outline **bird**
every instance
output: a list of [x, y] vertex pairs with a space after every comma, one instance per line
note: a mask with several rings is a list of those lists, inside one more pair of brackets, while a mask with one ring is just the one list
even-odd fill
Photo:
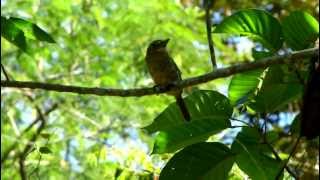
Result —
[[[150, 74], [156, 86], [167, 87], [173, 84], [173, 82], [180, 81], [182, 80], [181, 76], [181, 72], [176, 64], [169, 54], [166, 48], [168, 43], [170, 39], [164, 39], [162, 40], [155, 40], [150, 43], [147, 49], [145, 60]], [[177, 104], [183, 116], [185, 121], [190, 122], [190, 114], [188, 110], [185, 102], [182, 97], [182, 89], [177, 90], [172, 90], [166, 93], [173, 96], [174, 96]]]

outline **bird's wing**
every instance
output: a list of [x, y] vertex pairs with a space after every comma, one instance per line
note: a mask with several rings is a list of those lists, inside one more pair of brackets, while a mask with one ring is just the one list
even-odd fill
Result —
[[170, 62], [172, 65], [173, 66], [169, 66], [173, 68], [172, 71], [173, 72], [177, 73], [177, 75], [181, 81], [182, 77], [181, 79], [181, 71], [180, 70], [172, 58], [170, 56]]

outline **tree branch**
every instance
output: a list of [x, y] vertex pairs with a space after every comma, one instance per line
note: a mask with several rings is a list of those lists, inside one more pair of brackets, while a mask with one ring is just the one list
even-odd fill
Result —
[[19, 171], [21, 179], [22, 180], [27, 180], [27, 172], [26, 174], [24, 159], [19, 159]]
[[292, 150], [288, 157], [285, 161], [285, 162], [280, 169], [280, 170], [277, 175], [276, 178], [277, 179], [279, 179], [280, 178], [283, 171], [287, 166], [288, 163], [290, 159], [295, 153], [297, 149], [301, 136], [299, 136], [296, 141]]
[[[278, 161], [282, 161], [282, 160], [278, 154], [274, 149], [272, 145], [266, 140], [264, 143], [267, 145], [272, 152], [274, 156], [275, 156]], [[289, 168], [287, 164], [284, 164], [283, 168], [285, 168], [290, 175], [296, 179], [297, 179], [297, 175]], [[276, 180], [278, 178], [277, 176]]]
[[46, 122], [44, 118], [44, 116], [42, 112], [39, 115], [41, 121], [40, 125], [37, 130], [35, 134], [29, 139], [29, 141], [22, 152], [19, 156], [20, 174], [22, 180], [26, 180], [27, 179], [25, 167], [25, 160], [28, 155], [32, 149], [33, 146], [35, 142], [44, 128], [45, 128]]
[[[54, 103], [48, 110], [44, 111], [46, 112], [41, 116], [39, 113], [36, 119], [26, 128], [22, 131], [20, 136], [16, 139], [21, 139], [23, 135], [24, 135], [36, 124], [40, 121], [43, 116], [47, 116], [58, 107], [58, 103]], [[8, 157], [12, 150], [14, 150], [19, 143], [22, 143], [18, 141], [17, 141], [14, 143], [4, 152], [2, 157], [1, 158], [1, 168], [3, 168], [3, 166]]]
[[91, 94], [101, 96], [118, 96], [125, 97], [134, 96], [138, 97], [143, 96], [164, 93], [168, 91], [179, 89], [200, 84], [204, 83], [220, 78], [227, 77], [234, 74], [241, 73], [261, 68], [265, 68], [270, 66], [280, 64], [291, 63], [295, 61], [301, 61], [305, 58], [313, 56], [319, 56], [319, 48], [304, 49], [306, 50], [296, 51], [288, 54], [282, 55], [278, 55], [265, 58], [261, 59], [261, 60], [232, 66], [225, 68], [221, 68], [209, 73], [195, 77], [186, 79], [178, 82], [174, 82], [172, 86], [168, 87], [164, 87], [156, 88], [152, 87], [146, 88], [126, 89], [100, 88], [94, 87], [96, 88], [83, 87], [67, 85], [53, 84], [37, 82], [8, 81], [1, 81], [1, 87], [22, 88], [36, 89], [40, 89], [49, 91], [64, 92], [68, 92], [82, 94]]
[[211, 20], [210, 7], [212, 6], [213, 2], [213, 0], [206, 0], [205, 3], [205, 13], [206, 23], [206, 27], [208, 43], [210, 54], [211, 62], [214, 70], [215, 68], [216, 70], [216, 61], [214, 48], [213, 44], [211, 28], [212, 26]]
[[10, 80], [9, 76], [2, 63], [1, 64], [1, 68], [6, 79], [8, 82]]

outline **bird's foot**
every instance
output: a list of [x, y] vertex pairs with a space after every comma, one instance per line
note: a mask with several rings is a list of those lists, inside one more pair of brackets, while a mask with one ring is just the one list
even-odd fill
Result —
[[170, 84], [162, 85], [157, 85], [153, 86], [153, 89], [157, 92], [162, 92], [167, 91], [173, 88], [175, 85], [174, 83], [168, 83]]
[[152, 87], [154, 88], [153, 89], [157, 92], [161, 92], [165, 90], [167, 88], [164, 86], [160, 85], [156, 85]]

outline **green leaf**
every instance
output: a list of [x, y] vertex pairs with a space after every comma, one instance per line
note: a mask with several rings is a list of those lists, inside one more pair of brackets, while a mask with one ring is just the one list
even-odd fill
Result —
[[263, 70], [253, 70], [255, 71], [251, 71], [244, 73], [238, 74], [232, 77], [231, 81], [230, 81], [228, 94], [230, 101], [232, 105], [242, 104], [246, 102], [248, 99], [254, 92], [258, 85], [260, 81], [260, 77], [263, 72]]
[[191, 122], [187, 124], [184, 120], [179, 109], [175, 103], [170, 104], [155, 120], [152, 124], [144, 128], [150, 133], [160, 131], [156, 138], [154, 146], [153, 153], [162, 153], [173, 152], [188, 145], [206, 140], [209, 136], [219, 132], [231, 126], [229, 119], [231, 116], [233, 110], [229, 103], [229, 100], [223, 95], [215, 91], [199, 90], [201, 91], [196, 91], [184, 99], [191, 115]]
[[271, 151], [265, 143], [264, 145], [262, 138], [257, 130], [258, 129], [253, 128], [245, 127], [237, 136], [232, 145], [231, 148], [233, 152], [237, 153], [236, 162], [240, 169], [246, 173], [251, 179], [256, 180], [274, 180], [281, 168], [282, 162], [272, 158], [271, 156]]
[[303, 87], [302, 86], [294, 73], [288, 71], [288, 67], [285, 65], [274, 65], [276, 66], [269, 67], [263, 80], [262, 86], [256, 96], [253, 100], [249, 105], [252, 109], [258, 112], [273, 112], [279, 110], [284, 107], [289, 103], [294, 100], [300, 97], [302, 94]]
[[49, 139], [51, 135], [52, 134], [46, 133], [41, 133], [40, 136], [45, 139]]
[[193, 180], [197, 179], [206, 180], [212, 179], [219, 180], [224, 180], [228, 178], [228, 174], [234, 162], [235, 154], [232, 153], [228, 147], [223, 144], [215, 142], [212, 143], [206, 142], [190, 145], [189, 146], [177, 153], [172, 157], [163, 169], [160, 174], [160, 180], [175, 180], [179, 179], [188, 180]]
[[281, 28], [280, 24], [277, 19], [267, 12], [262, 10], [254, 9], [248, 9], [244, 10], [241, 10], [227, 18], [223, 20], [221, 24], [220, 24], [215, 28], [214, 33], [225, 33], [233, 35], [242, 35], [246, 36], [263, 44], [267, 48], [273, 52], [279, 50], [282, 46], [283, 41]]
[[[229, 85], [228, 92], [228, 96], [232, 105], [236, 105], [245, 103], [254, 93], [258, 87], [261, 77], [264, 71], [264, 69], [257, 69], [259, 70], [255, 70], [247, 72], [234, 75], [231, 80]], [[271, 56], [272, 53], [268, 52], [260, 51], [255, 51], [254, 49], [252, 54], [256, 61], [265, 57]]]
[[249, 104], [250, 107], [257, 112], [273, 112], [282, 108], [290, 102], [297, 98], [301, 96], [302, 90], [302, 86], [299, 84], [274, 84], [262, 89], [257, 95], [252, 103]]
[[53, 152], [47, 147], [40, 147], [39, 150], [40, 153], [43, 154], [50, 154]]
[[22, 50], [25, 51], [27, 51], [26, 37], [25, 38], [24, 32], [15, 26], [15, 24], [4, 17], [1, 16], [1, 36], [8, 40], [8, 41], [12, 43]]
[[45, 41], [51, 43], [55, 43], [55, 42], [51, 36], [47, 33], [38, 27], [37, 25], [25, 20], [17, 18], [11, 17], [8, 19], [2, 16], [1, 17], [1, 36], [8, 40], [8, 41], [12, 43], [22, 50], [28, 53], [29, 49], [27, 44], [27, 40], [29, 39], [34, 40]]
[[289, 47], [293, 48], [295, 50], [299, 50], [307, 48], [311, 46], [319, 36], [319, 24], [315, 18], [308, 13], [303, 11], [296, 11], [291, 13], [288, 17], [284, 18], [284, 19], [282, 23], [283, 32], [285, 40]]
[[[227, 118], [231, 117], [233, 110], [229, 102], [228, 98], [216, 91], [200, 90], [201, 91], [196, 91], [184, 99], [186, 103], [189, 112], [191, 116], [191, 121], [201, 120], [204, 118], [208, 118], [214, 119], [214, 116], [218, 118], [223, 117]], [[167, 130], [178, 125], [184, 125], [185, 122], [179, 109], [175, 102], [169, 105], [160, 115], [156, 117], [153, 123], [148, 126], [143, 128], [150, 133], [154, 133], [154, 132]]]
[[216, 133], [218, 133], [227, 128], [231, 126], [230, 122], [228, 117], [224, 116], [220, 117], [214, 116], [212, 117], [208, 117], [197, 120], [190, 123], [184, 123], [184, 124], [172, 127], [160, 132], [157, 136], [155, 141], [153, 150], [152, 154], [156, 154], [169, 153], [173, 152], [179, 149], [198, 142], [204, 141], [210, 136]]
[[26, 37], [30, 39], [42, 41], [45, 41], [51, 43], [55, 43], [55, 42], [51, 36], [46, 32], [40, 28], [35, 24], [25, 20], [19, 18], [11, 17], [8, 20], [15, 24], [16, 27], [23, 31]]

